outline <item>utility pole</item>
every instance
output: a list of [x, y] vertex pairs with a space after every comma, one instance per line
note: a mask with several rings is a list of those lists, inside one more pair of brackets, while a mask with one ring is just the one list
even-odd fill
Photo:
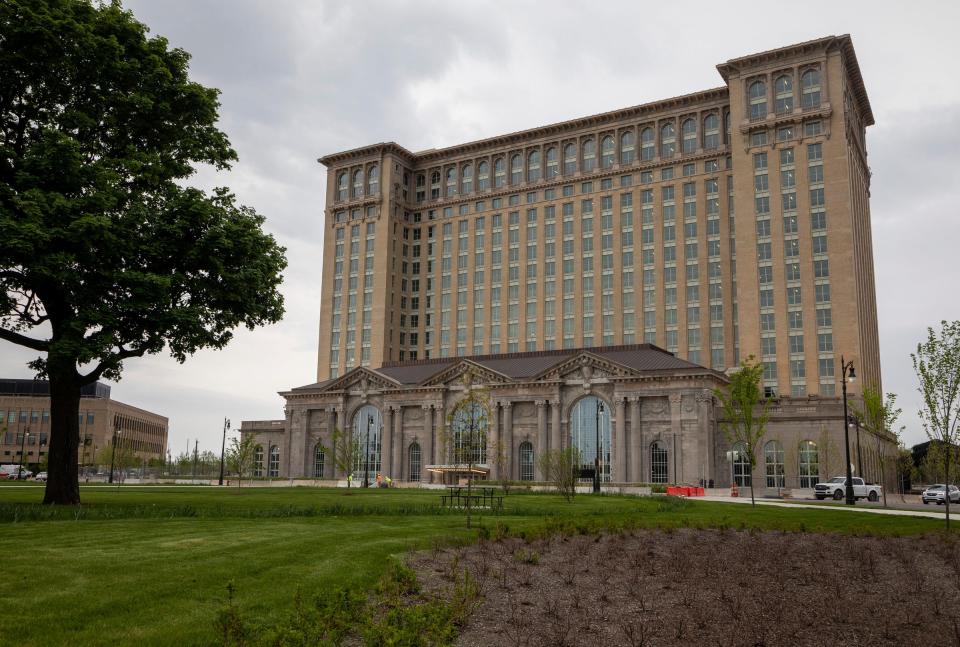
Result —
[[225, 417], [224, 422], [222, 445], [220, 467], [219, 481], [218, 485], [222, 486], [224, 481], [224, 471], [225, 463], [224, 465], [225, 453], [225, 436], [227, 431], [230, 427], [230, 420]]

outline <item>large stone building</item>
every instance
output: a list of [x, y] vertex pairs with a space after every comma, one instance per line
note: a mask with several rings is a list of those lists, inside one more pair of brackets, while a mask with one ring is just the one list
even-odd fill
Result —
[[[116, 441], [129, 449], [138, 460], [165, 459], [168, 436], [168, 418], [112, 399], [109, 385], [98, 382], [82, 387], [78, 418], [81, 442], [78, 459], [82, 465], [97, 466], [102, 452]], [[42, 380], [5, 379], [0, 382], [0, 464], [16, 464], [21, 463], [34, 469], [46, 462], [46, 455], [50, 434], [50, 408], [49, 383]]]
[[[780, 401], [772, 429], [782, 447], [770, 447], [772, 464], [812, 465], [809, 445], [843, 429], [839, 358], [853, 360], [861, 382], [881, 388], [864, 129], [874, 122], [850, 36], [830, 37], [731, 60], [717, 66], [725, 85], [701, 92], [446, 148], [412, 153], [396, 143], [381, 143], [322, 157], [328, 171], [317, 384], [286, 392], [288, 419], [244, 426], [266, 437], [268, 472], [312, 475], [315, 441], [336, 426], [353, 426], [360, 397], [377, 410], [374, 425], [384, 424], [384, 471], [411, 479], [411, 447], [419, 451], [419, 465], [442, 464], [437, 435], [457, 389], [437, 392], [446, 370], [462, 371], [466, 361], [483, 367], [497, 404], [496, 425], [510, 437], [508, 468], [513, 478], [530, 476], [530, 455], [564, 442], [576, 428], [577, 394], [603, 398], [613, 422], [609, 477], [616, 482], [654, 480], [653, 442], [664, 443], [668, 481], [728, 480], [709, 392], [724, 381], [723, 372], [750, 355], [764, 362], [763, 387]], [[538, 374], [525, 364], [559, 372], [569, 362], [604, 373], [603, 382], [570, 373]], [[670, 372], [621, 361], [610, 356], [669, 357]], [[333, 477], [327, 460], [321, 473]]]

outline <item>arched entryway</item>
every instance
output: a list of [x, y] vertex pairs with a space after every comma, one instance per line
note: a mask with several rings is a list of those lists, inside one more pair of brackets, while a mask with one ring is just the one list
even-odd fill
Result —
[[[571, 446], [579, 451], [581, 465], [583, 470], [593, 470], [598, 453], [598, 438], [599, 440], [599, 465], [601, 481], [609, 483], [612, 479], [612, 453], [611, 449], [612, 431], [610, 409], [607, 403], [595, 396], [585, 396], [576, 402], [571, 409], [569, 423]], [[591, 481], [588, 477], [583, 481]]]
[[363, 484], [365, 470], [370, 484], [375, 484], [375, 479], [381, 468], [381, 443], [382, 417], [380, 411], [372, 405], [367, 404], [359, 408], [354, 414], [353, 427], [353, 433], [359, 449], [353, 472], [353, 478]]

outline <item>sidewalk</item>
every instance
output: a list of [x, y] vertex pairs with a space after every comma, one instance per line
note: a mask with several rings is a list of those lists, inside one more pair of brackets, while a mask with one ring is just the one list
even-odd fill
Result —
[[[799, 508], [838, 511], [871, 513], [876, 514], [898, 516], [907, 516], [929, 518], [943, 520], [945, 515], [935, 512], [930, 512], [856, 506], [794, 503], [788, 503], [757, 498], [755, 504], [770, 506], [792, 508]], [[710, 496], [698, 497], [693, 500], [698, 500], [727, 503], [751, 504], [750, 498], [708, 495]]]

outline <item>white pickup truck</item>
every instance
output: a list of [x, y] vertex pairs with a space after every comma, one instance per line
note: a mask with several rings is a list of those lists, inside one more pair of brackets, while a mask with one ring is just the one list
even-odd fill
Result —
[[[817, 483], [814, 488], [816, 499], [821, 500], [831, 496], [834, 500], [845, 500], [846, 477], [842, 476], [837, 476], [826, 482]], [[853, 477], [852, 481], [855, 500], [865, 498], [872, 502], [878, 501], [881, 495], [882, 490], [880, 485], [868, 484], [861, 477]]]

